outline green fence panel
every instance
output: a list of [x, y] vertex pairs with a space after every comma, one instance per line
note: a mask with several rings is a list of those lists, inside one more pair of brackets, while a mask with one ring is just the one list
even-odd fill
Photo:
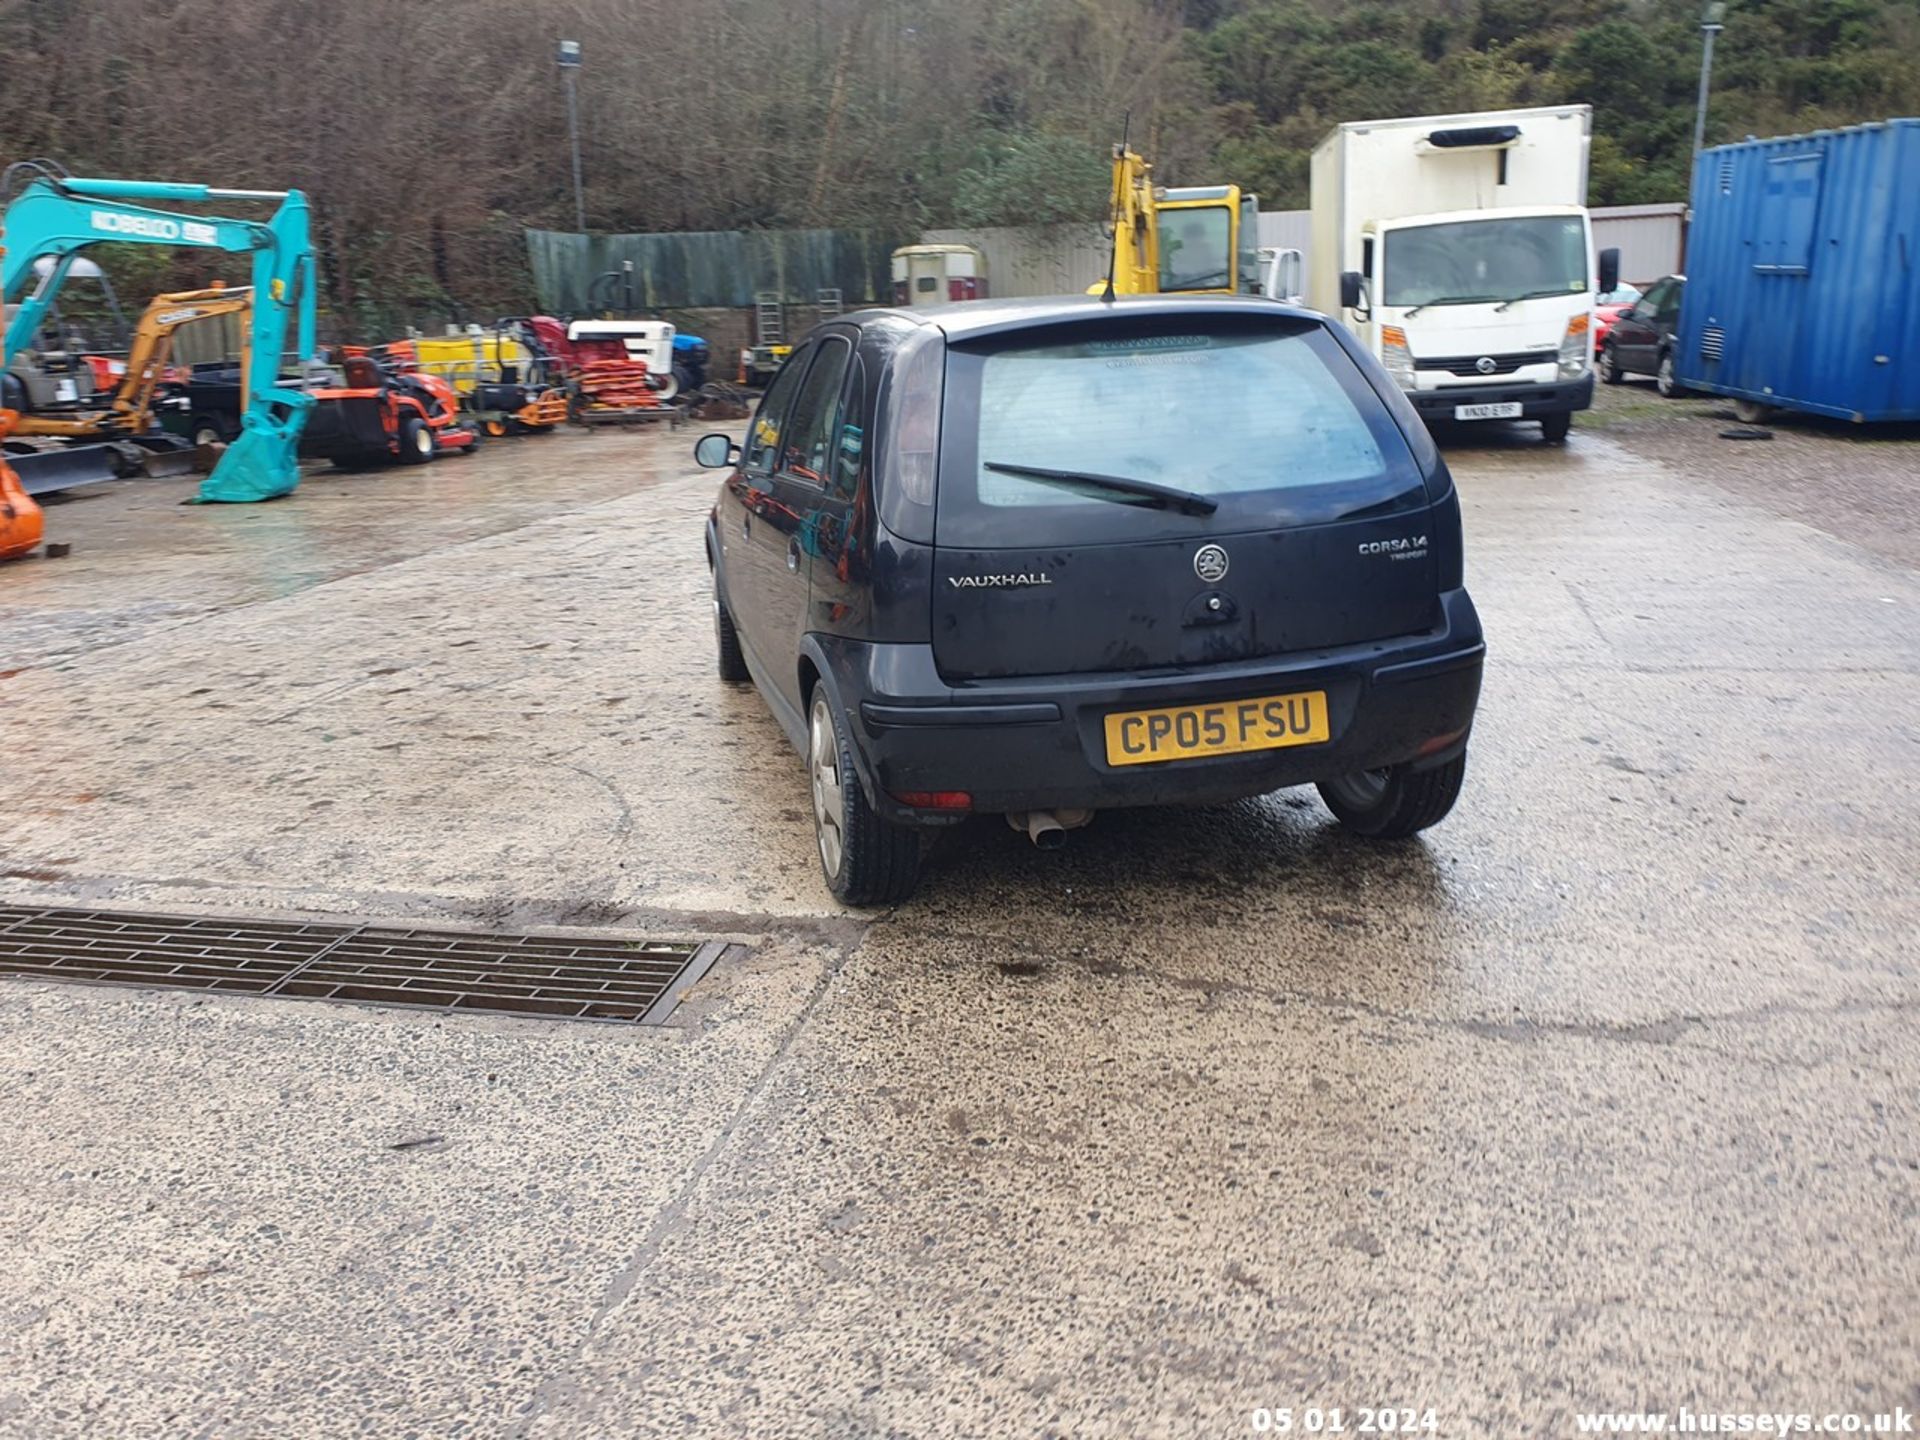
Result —
[[528, 229], [526, 234], [536, 291], [542, 308], [551, 314], [586, 313], [595, 308], [590, 290], [597, 278], [631, 263], [634, 306], [645, 309], [752, 306], [757, 293], [774, 290], [787, 303], [812, 304], [821, 289], [839, 289], [847, 307], [885, 301], [890, 293], [890, 254], [899, 244], [912, 242], [873, 233], [825, 229], [637, 234], [587, 234]]

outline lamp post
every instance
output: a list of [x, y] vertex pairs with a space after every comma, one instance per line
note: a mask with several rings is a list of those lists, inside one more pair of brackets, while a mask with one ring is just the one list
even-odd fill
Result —
[[1703, 8], [1700, 23], [1703, 45], [1693, 149], [1693, 155], [1697, 158], [1703, 146], [1712, 61], [1715, 38], [1724, 28], [1723, 21], [1727, 6], [1722, 0], [1714, 0]]
[[584, 233], [586, 229], [579, 134], [576, 77], [581, 65], [581, 47], [578, 41], [560, 40], [557, 45], [556, 59], [565, 84], [571, 148], [573, 184], [576, 207], [577, 229]]

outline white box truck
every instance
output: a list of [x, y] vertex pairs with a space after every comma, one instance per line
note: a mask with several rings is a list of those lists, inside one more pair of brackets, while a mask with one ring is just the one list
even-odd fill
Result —
[[1317, 147], [1311, 159], [1311, 242], [1307, 298], [1309, 305], [1341, 320], [1382, 364], [1427, 421], [1538, 420], [1549, 443], [1564, 440], [1574, 411], [1590, 405], [1593, 391], [1591, 319], [1593, 294], [1617, 283], [1617, 251], [1604, 251], [1596, 265], [1586, 204], [1591, 124], [1589, 106], [1568, 106], [1342, 124]]

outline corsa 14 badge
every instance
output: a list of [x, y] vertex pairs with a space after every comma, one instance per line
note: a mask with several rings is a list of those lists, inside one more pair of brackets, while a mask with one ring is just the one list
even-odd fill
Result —
[[1385, 557], [1395, 561], [1409, 560], [1424, 557], [1428, 549], [1428, 537], [1424, 534], [1360, 543], [1357, 547], [1358, 554], [1364, 557]]

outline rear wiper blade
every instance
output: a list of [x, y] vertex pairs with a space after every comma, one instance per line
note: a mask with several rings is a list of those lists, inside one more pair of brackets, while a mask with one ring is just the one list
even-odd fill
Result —
[[983, 469], [1032, 478], [1069, 487], [1084, 486], [1143, 498], [1162, 506], [1171, 504], [1187, 514], [1206, 515], [1214, 513], [1218, 507], [1217, 501], [1205, 495], [1140, 479], [1043, 467], [1009, 462], [982, 461]]

